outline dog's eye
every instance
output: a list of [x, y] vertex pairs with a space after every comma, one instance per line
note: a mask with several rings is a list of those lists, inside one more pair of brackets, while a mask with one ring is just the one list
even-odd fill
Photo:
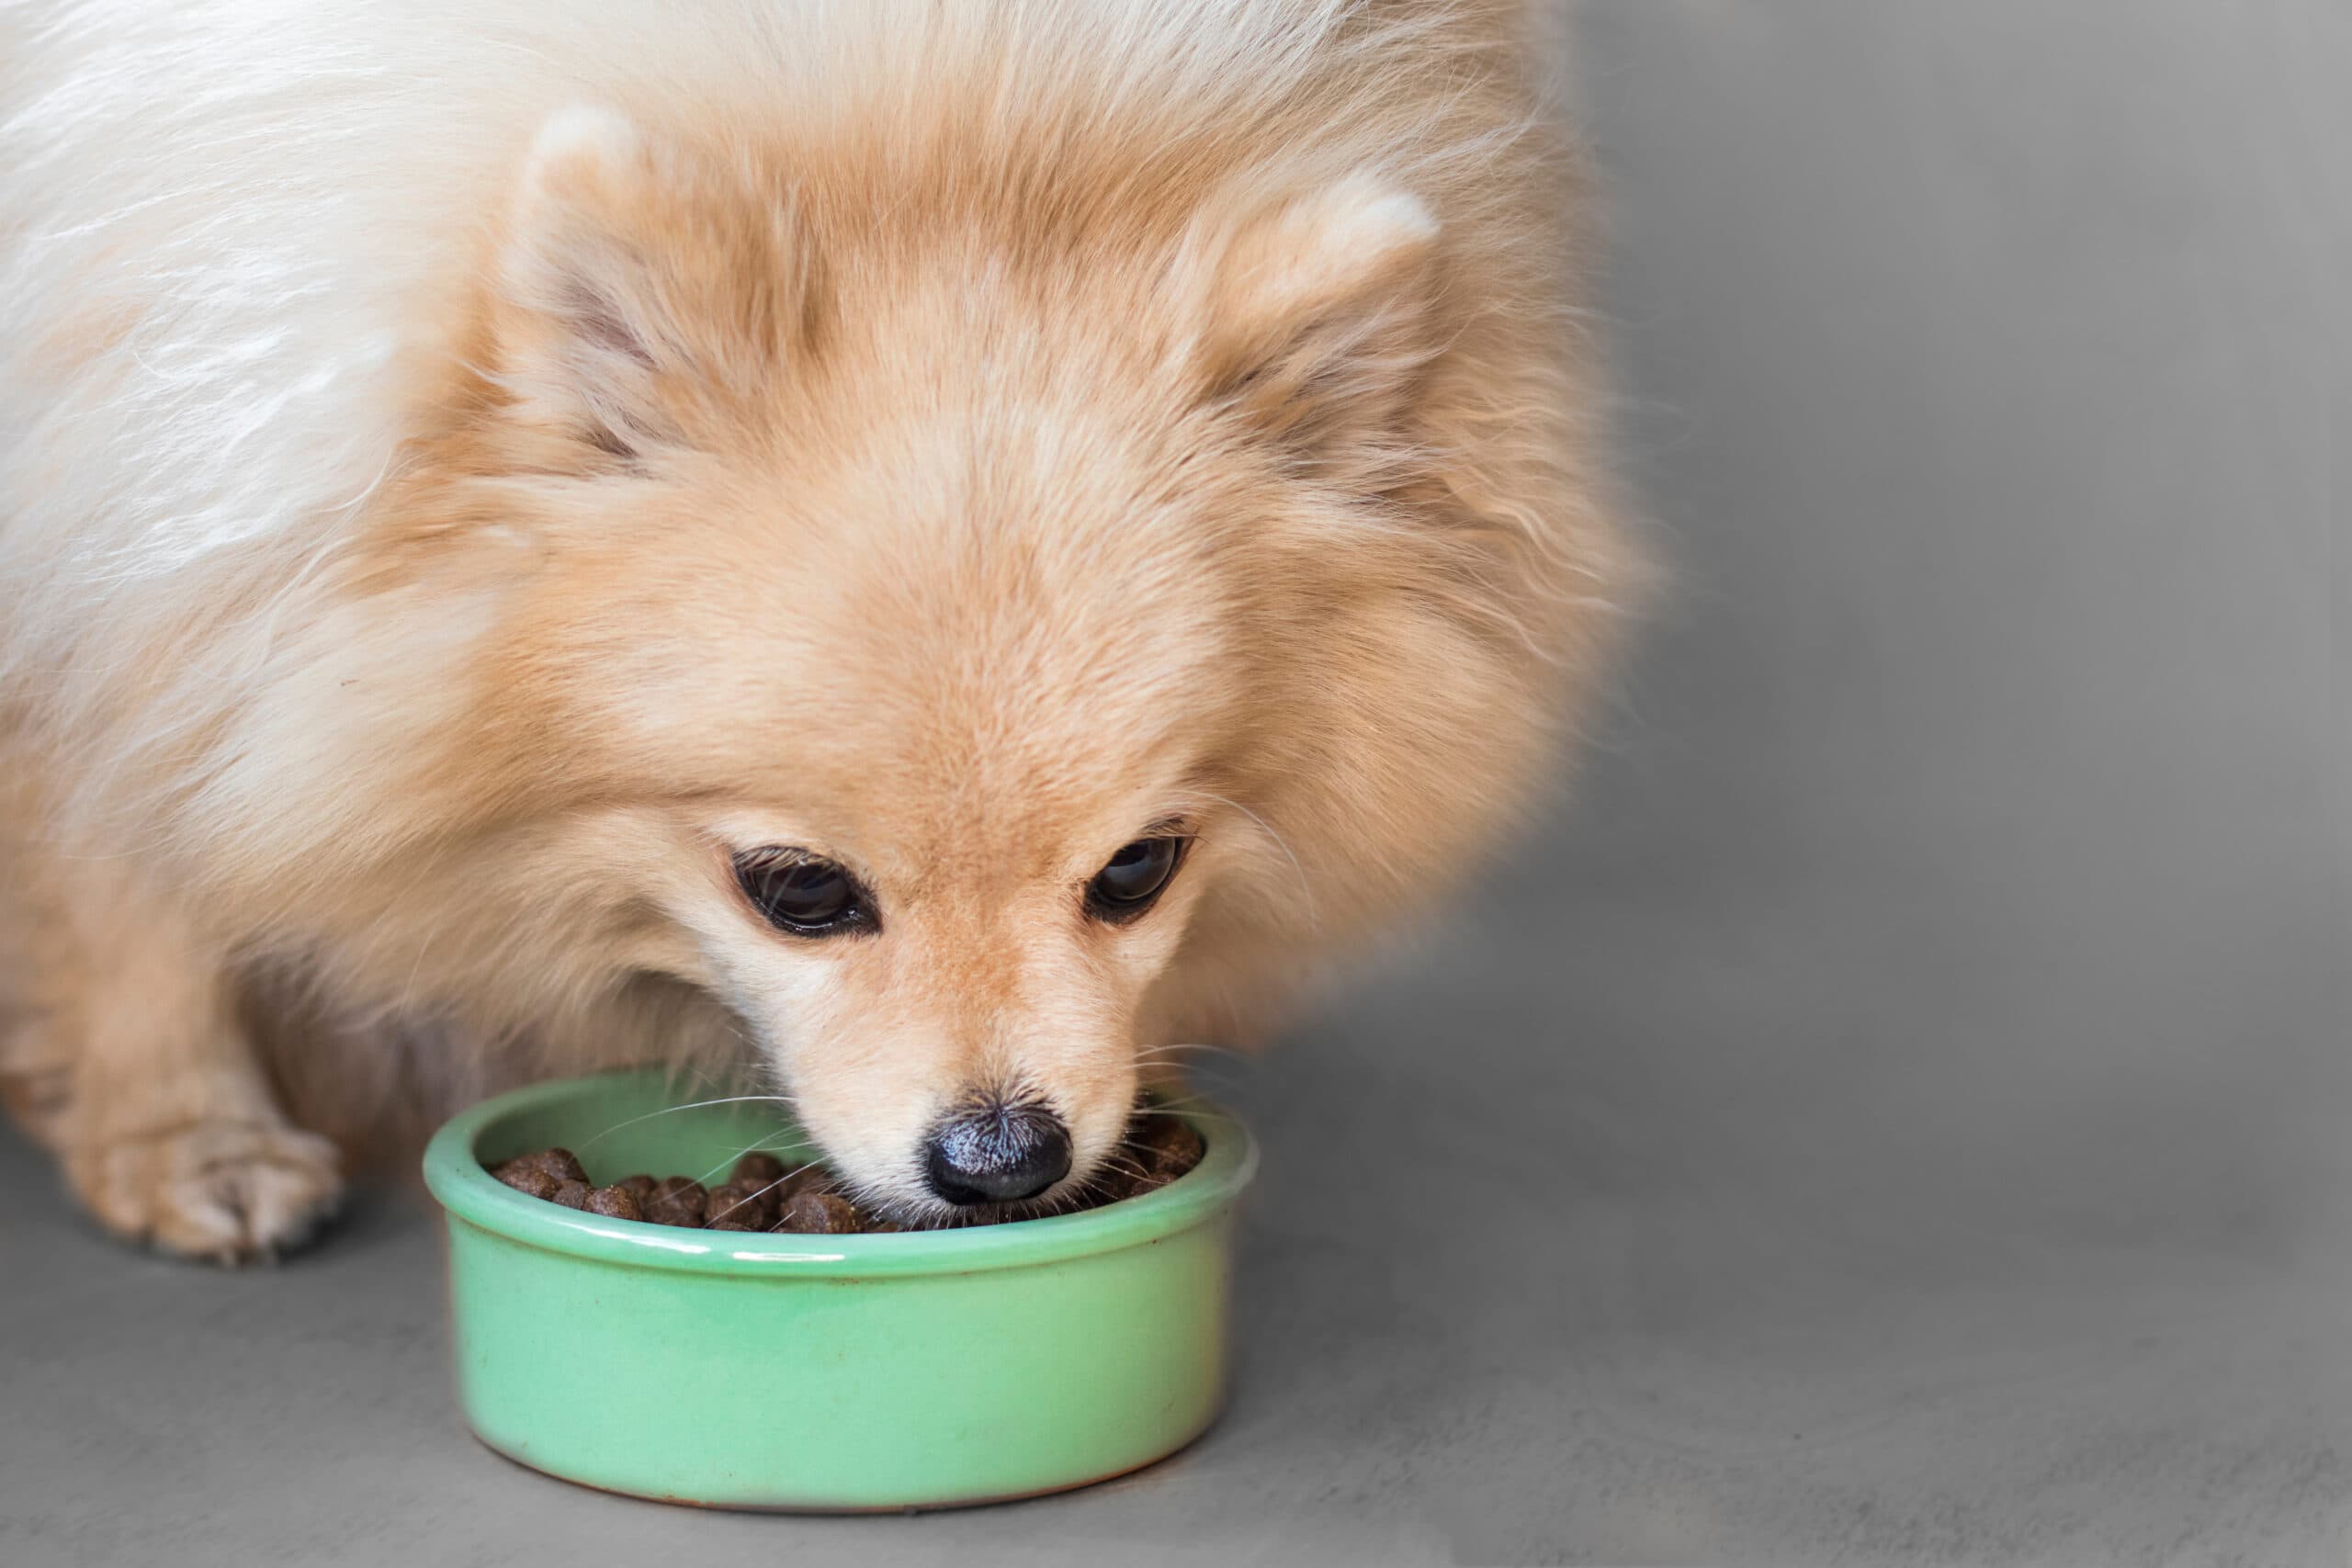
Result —
[[738, 853], [733, 862], [737, 882], [755, 908], [776, 928], [797, 935], [815, 937], [877, 930], [879, 924], [871, 901], [855, 879], [840, 865], [790, 849], [768, 848]]
[[1180, 836], [1162, 836], [1135, 840], [1119, 850], [1088, 885], [1086, 901], [1089, 913], [1096, 919], [1115, 923], [1134, 919], [1148, 909], [1170, 881], [1190, 840]]

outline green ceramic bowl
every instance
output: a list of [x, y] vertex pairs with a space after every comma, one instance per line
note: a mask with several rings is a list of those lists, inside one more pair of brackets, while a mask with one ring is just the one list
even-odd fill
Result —
[[554, 1144], [572, 1147], [598, 1183], [638, 1171], [700, 1175], [756, 1144], [790, 1162], [802, 1141], [767, 1101], [669, 1111], [683, 1097], [659, 1072], [609, 1074], [543, 1084], [482, 1102], [449, 1121], [427, 1146], [424, 1177], [447, 1213], [458, 1388], [468, 1420], [485, 1444], [522, 1463], [572, 1482], [651, 1499], [736, 1507], [836, 1511], [952, 1506], [1064, 1490], [1137, 1469], [1182, 1447], [1205, 1428], [1222, 1403], [1227, 1370], [1227, 1306], [1234, 1205], [1257, 1165], [1249, 1134], [1222, 1114], [1187, 1114], [1208, 1145], [1201, 1165], [1162, 1190], [1082, 1213], [954, 1231], [837, 1236], [708, 1233], [601, 1218], [519, 1194], [489, 1177], [482, 1165]]

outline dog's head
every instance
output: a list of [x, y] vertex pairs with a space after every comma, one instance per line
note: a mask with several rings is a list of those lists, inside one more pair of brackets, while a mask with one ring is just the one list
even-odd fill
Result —
[[424, 658], [396, 699], [343, 702], [345, 728], [396, 706], [438, 712], [446, 744], [421, 745], [393, 812], [430, 816], [443, 902], [468, 905], [428, 966], [459, 990], [595, 996], [640, 975], [681, 980], [726, 1004], [839, 1169], [872, 1199], [910, 1215], [980, 1201], [1054, 1201], [1108, 1160], [1160, 1045], [1248, 1018], [1329, 942], [1394, 917], [1428, 916], [1529, 777], [1579, 654], [1541, 514], [1559, 482], [1536, 428], [1498, 433], [1514, 400], [1532, 426], [1562, 388], [1551, 356], [1449, 296], [1445, 231], [1422, 194], [1361, 169], [1202, 181], [1183, 169], [981, 192], [884, 157], [849, 181], [796, 175], [791, 158], [670, 144], [605, 113], [570, 113], [541, 134], [489, 264], [470, 355], [481, 378], [450, 407], [354, 589], [371, 608], [361, 644], [463, 647], [454, 666]]

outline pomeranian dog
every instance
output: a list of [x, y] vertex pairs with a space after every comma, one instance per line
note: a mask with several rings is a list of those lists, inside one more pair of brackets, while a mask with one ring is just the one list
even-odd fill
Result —
[[1577, 301], [1578, 174], [1548, 114], [1525, 0], [54, 0], [0, 12], [0, 824], [8, 1101], [104, 1227], [180, 1254], [233, 1259], [291, 1244], [334, 1204], [353, 1150], [514, 1077], [649, 1060], [763, 1077], [865, 1201], [914, 1224], [1051, 1210], [1114, 1154], [1132, 1104], [1180, 1042], [1250, 1040], [1336, 954], [1440, 902], [1531, 801], [1590, 691], [1634, 564], [1594, 455], [1597, 393]]

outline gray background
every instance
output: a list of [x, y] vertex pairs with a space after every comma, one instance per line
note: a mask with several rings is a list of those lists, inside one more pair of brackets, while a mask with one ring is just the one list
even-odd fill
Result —
[[2334, 4], [1599, 0], [1583, 7], [1576, 91], [1605, 171], [1616, 246], [1605, 298], [1624, 376], [1629, 466], [1679, 579], [1561, 827], [1441, 923], [1412, 966], [1384, 968], [1260, 1066], [1215, 1069], [1272, 1145], [1244, 1265], [1238, 1397], [1211, 1438], [1168, 1466], [1085, 1495], [975, 1513], [858, 1522], [697, 1516], [582, 1494], [494, 1461], [463, 1438], [447, 1395], [436, 1243], [422, 1213], [379, 1198], [316, 1254], [272, 1273], [227, 1276], [130, 1257], [85, 1234], [19, 1144], [1, 1146], [0, 1303], [0, 1558], [13, 1563], [770, 1561], [2345, 1564], [2352, 1529], [2352, 1171], [2343, 1151], [2346, 846], [2336, 466], [2352, 340], [2352, 21]]

